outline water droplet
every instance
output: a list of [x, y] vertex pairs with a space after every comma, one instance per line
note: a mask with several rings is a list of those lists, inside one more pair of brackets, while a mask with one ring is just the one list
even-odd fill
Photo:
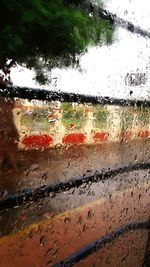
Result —
[[49, 195], [50, 198], [56, 197], [54, 196], [56, 195], [55, 192], [50, 192]]
[[37, 164], [33, 164], [32, 166], [31, 164], [30, 171], [35, 171], [39, 169], [39, 165]]
[[80, 185], [80, 189], [81, 187], [82, 189], [86, 187], [86, 185], [88, 184], [84, 183]]
[[94, 215], [90, 209], [88, 212], [87, 219], [92, 219], [92, 218]]
[[68, 217], [64, 219], [65, 224], [69, 224], [71, 221], [72, 220]]
[[44, 245], [46, 241], [45, 236], [41, 236], [40, 239], [40, 245], [43, 246]]
[[46, 265], [51, 266], [50, 264], [54, 263], [50, 260], [46, 263]]
[[33, 234], [31, 230], [27, 235], [27, 239], [31, 239], [33, 236]]
[[80, 224], [82, 224], [83, 220], [81, 216], [79, 216], [77, 223]]
[[51, 254], [52, 248], [50, 248], [46, 251], [45, 256], [45, 257], [49, 256]]

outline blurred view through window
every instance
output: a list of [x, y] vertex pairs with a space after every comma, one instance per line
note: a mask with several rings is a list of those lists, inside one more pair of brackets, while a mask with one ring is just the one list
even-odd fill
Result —
[[38, 267], [53, 266], [118, 267], [126, 266], [135, 267], [148, 267], [150, 263], [149, 213], [150, 207], [150, 186], [149, 182], [150, 174], [150, 151], [149, 147], [150, 137], [150, 110], [149, 89], [150, 57], [149, 1], [145, 0], [138, 2], [134, 0], [126, 0], [122, 2], [118, 0], [98, 1], [44, 1], [40, 0], [34, 1], [25, 0], [20, 3], [9, 1], [2, 1], [1, 17], [0, 70], [0, 225], [0, 267]]

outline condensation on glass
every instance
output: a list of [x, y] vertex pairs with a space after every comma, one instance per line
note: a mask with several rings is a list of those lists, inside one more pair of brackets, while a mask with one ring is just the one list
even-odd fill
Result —
[[[74, 86], [78, 86], [78, 93], [86, 94], [107, 97], [96, 103], [78, 101], [48, 101], [30, 100], [18, 98], [0, 98], [0, 257], [0, 267], [26, 266], [30, 267], [59, 266], [67, 266], [118, 267], [126, 266], [143, 267], [149, 266], [150, 259], [149, 250], [149, 217], [150, 203], [149, 199], [150, 191], [149, 177], [150, 137], [150, 108], [147, 102], [149, 98], [149, 40], [119, 28], [112, 45], [99, 48], [90, 48], [87, 54], [81, 58], [81, 71], [70, 69], [56, 70], [52, 75], [62, 75], [58, 84], [64, 90], [69, 87], [71, 92], [77, 93]], [[126, 1], [126, 7], [119, 2], [120, 12], [114, 0], [110, 2], [108, 7], [125, 18], [137, 22], [147, 29], [146, 22], [140, 15], [132, 14], [136, 1]], [[147, 6], [142, 13], [146, 14]], [[127, 49], [127, 57], [123, 56]], [[80, 82], [76, 81], [78, 76]]]

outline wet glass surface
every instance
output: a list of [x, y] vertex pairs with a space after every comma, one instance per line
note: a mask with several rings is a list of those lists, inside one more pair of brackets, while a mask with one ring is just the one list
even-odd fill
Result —
[[[90, 267], [102, 266], [119, 267], [125, 266], [134, 267], [148, 267], [150, 262], [149, 245], [150, 175], [150, 113], [149, 90], [149, 39], [116, 27], [112, 43], [90, 48], [80, 59], [80, 65], [76, 68], [55, 68], [51, 73], [51, 84], [44, 89], [51, 90], [53, 86], [58, 94], [68, 90], [69, 94], [54, 100], [46, 100], [29, 99], [21, 97], [0, 96], [0, 241], [0, 267], [16, 267], [73, 266], [71, 265]], [[125, 1], [126, 4], [109, 0], [105, 7], [119, 16], [149, 30], [147, 21], [144, 17], [146, 13], [144, 6], [148, 5], [146, 1], [136, 10], [136, 1]], [[85, 96], [77, 97], [75, 101], [71, 99], [71, 93], [96, 96], [88, 101]], [[17, 66], [12, 72], [11, 80], [16, 79]], [[24, 78], [22, 85], [28, 85]], [[11, 87], [11, 82], [7, 80], [7, 84]], [[20, 78], [24, 75], [20, 73]]]

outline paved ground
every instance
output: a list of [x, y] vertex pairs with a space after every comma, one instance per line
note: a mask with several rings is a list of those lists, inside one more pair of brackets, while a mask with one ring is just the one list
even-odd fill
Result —
[[[146, 181], [141, 184], [139, 183], [136, 187], [127, 189], [122, 191], [113, 192], [108, 196], [103, 197], [76, 209], [72, 209], [63, 213], [48, 218], [44, 218], [39, 222], [33, 224], [26, 228], [24, 226], [25, 219], [22, 214], [22, 228], [18, 233], [18, 228], [16, 224], [11, 235], [0, 238], [0, 253], [1, 267], [27, 267], [25, 266], [33, 267], [52, 266], [52, 263], [56, 263], [101, 237], [110, 231], [117, 228], [126, 223], [141, 220], [148, 220], [149, 215], [150, 203], [149, 195], [150, 193], [150, 185]], [[80, 262], [77, 266], [82, 266], [89, 267], [93, 266], [104, 267], [110, 267], [114, 266], [121, 267], [141, 267], [147, 245], [148, 231], [146, 230], [138, 230], [134, 231], [129, 231], [114, 241], [100, 249], [89, 257]], [[40, 213], [40, 209], [36, 206], [36, 208]]]
[[150, 151], [149, 140], [140, 140], [136, 140], [121, 144], [122, 143], [108, 143], [96, 145], [82, 146], [71, 146], [66, 148], [58, 149], [52, 149], [40, 151], [39, 150], [23, 151], [18, 151], [17, 156], [17, 163], [19, 166], [19, 173], [10, 173], [4, 172], [0, 174], [0, 191], [7, 190], [9, 193], [16, 192], [20, 189], [36, 187], [40, 185], [52, 183], [65, 180], [89, 173], [95, 171], [100, 171], [103, 169], [113, 168], [114, 167], [127, 165], [131, 163], [141, 162], [145, 162], [149, 161]]
[[[122, 144], [116, 143], [87, 146], [74, 147], [70, 147], [65, 150], [64, 149], [58, 150], [54, 149], [42, 151], [35, 150], [31, 151], [18, 152], [18, 157], [17, 162], [20, 167], [20, 173], [5, 173], [1, 174], [0, 186], [1, 190], [5, 190], [4, 197], [7, 192], [12, 193], [16, 193], [18, 190], [26, 188], [35, 188], [44, 184], [50, 184], [76, 177], [81, 175], [93, 173], [96, 170], [100, 171], [103, 169], [113, 168], [119, 166], [123, 166], [132, 163], [149, 161], [149, 140], [142, 140], [140, 141], [134, 141]], [[47, 197], [37, 203], [27, 204], [18, 208], [1, 215], [0, 223], [1, 235], [8, 234], [17, 227], [19, 230], [22, 225], [27, 225], [33, 222], [38, 222], [44, 218], [48, 218], [55, 214], [79, 207], [94, 200], [111, 195], [112, 193], [121, 191], [138, 186], [143, 186], [143, 183], [149, 182], [149, 171], [136, 171], [119, 175], [104, 182], [94, 183], [89, 186], [82, 185], [79, 189], [72, 189], [67, 192]], [[25, 221], [20, 220], [20, 217], [26, 218]]]
[[[142, 170], [140, 171], [133, 171], [110, 178], [106, 182], [93, 183], [88, 186], [83, 185], [77, 189], [72, 189], [66, 192], [42, 199], [36, 203], [30, 203], [17, 208], [0, 215], [0, 230], [1, 234], [0, 243], [0, 267], [18, 267], [23, 266], [33, 267], [51, 266], [51, 262], [57, 262], [103, 235], [125, 223], [135, 221], [148, 219], [150, 207], [150, 184], [149, 179], [150, 174], [148, 170]], [[20, 169], [18, 173], [1, 173], [0, 188], [10, 193], [16, 193], [19, 189], [36, 187], [43, 184], [49, 184], [58, 181], [62, 181], [97, 170], [106, 169], [138, 162], [149, 162], [149, 140], [135, 140], [124, 144], [116, 143], [96, 145], [90, 146], [70, 147], [65, 150], [54, 149], [42, 151], [30, 151], [18, 152], [17, 163]], [[145, 229], [144, 231], [129, 232], [119, 239], [88, 258], [79, 264], [79, 266], [94, 266], [107, 267], [118, 266], [141, 267], [147, 243], [148, 233]]]

